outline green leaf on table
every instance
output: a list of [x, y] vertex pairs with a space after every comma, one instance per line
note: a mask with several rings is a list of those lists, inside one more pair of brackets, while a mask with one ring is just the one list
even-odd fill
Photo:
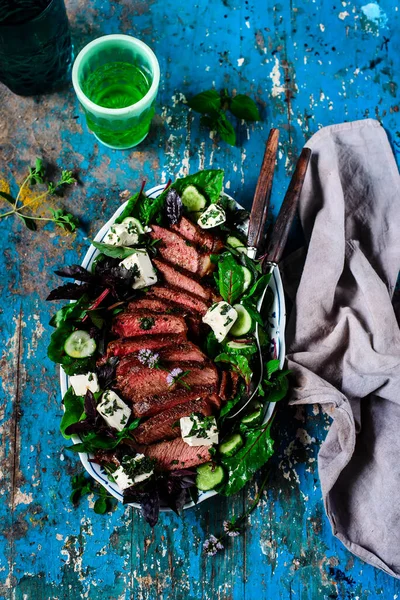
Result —
[[226, 470], [228, 475], [225, 482], [216, 490], [223, 495], [229, 496], [234, 494], [241, 490], [247, 482], [251, 480], [256, 472], [269, 460], [273, 453], [273, 441], [270, 435], [271, 422], [259, 428], [248, 432], [244, 445], [234, 456], [221, 458], [221, 463]]
[[220, 112], [218, 119], [216, 122], [216, 130], [220, 138], [225, 141], [230, 145], [235, 146], [236, 142], [236, 135], [235, 130], [232, 124], [226, 116], [225, 112]]
[[242, 94], [238, 94], [234, 97], [233, 97], [229, 105], [229, 109], [231, 113], [239, 119], [242, 119], [246, 121], [257, 121], [261, 120], [260, 114], [258, 108], [256, 104], [249, 96]]
[[243, 269], [235, 260], [231, 253], [227, 252], [222, 255], [222, 256], [218, 264], [218, 281], [219, 291], [223, 299], [227, 302], [232, 305], [241, 294], [243, 289], [244, 278]]
[[74, 393], [72, 385], [67, 391], [63, 399], [63, 404], [65, 410], [61, 421], [60, 428], [61, 433], [65, 439], [70, 439], [71, 436], [65, 434], [65, 429], [70, 425], [77, 423], [81, 418], [84, 412], [84, 397], [78, 396]]
[[198, 112], [202, 114], [208, 113], [214, 110], [219, 110], [221, 106], [221, 98], [219, 94], [216, 90], [212, 89], [207, 91], [202, 92], [189, 99], [187, 103], [189, 107]]
[[15, 198], [14, 198], [9, 194], [5, 192], [1, 191], [0, 192], [0, 197], [1, 197], [7, 201], [11, 204], [14, 205], [15, 203]]
[[35, 167], [29, 167], [29, 178], [30, 185], [43, 184], [45, 180], [45, 170], [42, 158], [36, 158]]
[[18, 216], [23, 222], [27, 228], [31, 231], [35, 231], [37, 230], [37, 226], [35, 220], [24, 216], [19, 213], [16, 213]]
[[78, 218], [62, 209], [53, 210], [51, 207], [50, 210], [53, 216], [53, 220], [55, 224], [63, 229], [63, 230], [71, 232], [75, 231], [75, 230], [79, 224]]
[[96, 500], [94, 504], [93, 509], [96, 514], [105, 514], [108, 510], [108, 504], [107, 500], [108, 499], [103, 496], [102, 496]]

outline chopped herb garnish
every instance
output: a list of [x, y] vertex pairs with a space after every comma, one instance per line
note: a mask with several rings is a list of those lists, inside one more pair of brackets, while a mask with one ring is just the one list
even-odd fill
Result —
[[153, 327], [155, 323], [155, 319], [152, 317], [144, 317], [140, 319], [140, 328], [143, 330], [149, 330]]

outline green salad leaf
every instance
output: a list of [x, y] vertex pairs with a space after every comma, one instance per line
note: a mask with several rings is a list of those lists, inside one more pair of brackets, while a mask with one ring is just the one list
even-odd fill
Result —
[[129, 217], [134, 216], [135, 209], [142, 192], [138, 192], [132, 196], [128, 199], [126, 207], [124, 209], [120, 215], [120, 216], [115, 219], [115, 224], [119, 224], [123, 222], [125, 218]]
[[65, 448], [75, 453], [87, 452], [85, 453], [93, 453], [100, 449], [109, 450], [116, 448], [124, 439], [131, 438], [130, 432], [137, 428], [140, 422], [139, 418], [133, 421], [128, 427], [126, 427], [121, 431], [116, 431], [115, 439], [106, 435], [92, 431], [83, 435], [81, 433], [82, 442], [76, 444]]
[[228, 474], [224, 484], [216, 490], [224, 496], [230, 496], [241, 490], [247, 482], [251, 480], [256, 472], [269, 460], [273, 453], [273, 441], [270, 434], [271, 422], [270, 423], [248, 432], [244, 445], [233, 457], [221, 457], [221, 463], [226, 470]]
[[218, 263], [218, 285], [220, 294], [225, 301], [232, 305], [235, 301], [242, 293], [243, 289], [244, 277], [243, 271], [241, 267], [236, 261], [230, 252], [226, 252], [221, 257]]
[[171, 186], [181, 195], [186, 187], [192, 185], [200, 190], [199, 191], [207, 197], [211, 203], [217, 203], [223, 190], [224, 170], [203, 170], [180, 179], [177, 179]]
[[252, 375], [252, 371], [250, 367], [248, 358], [246, 356], [239, 354], [233, 354], [221, 353], [213, 359], [217, 362], [223, 362], [232, 365], [232, 369], [238, 373], [242, 377], [246, 383], [246, 385], [249, 385]]
[[[116, 246], [108, 244], [92, 241], [92, 245], [97, 249], [103, 254], [112, 258], [117, 258], [122, 260], [133, 254], [140, 252], [141, 251], [138, 249], [129, 247], [121, 246]], [[145, 252], [143, 250], [141, 252]]]
[[70, 439], [71, 436], [65, 434], [65, 429], [70, 425], [77, 423], [81, 418], [84, 413], [84, 397], [75, 395], [72, 385], [67, 391], [63, 398], [63, 402], [65, 410], [60, 425], [60, 430], [62, 434], [65, 439]]

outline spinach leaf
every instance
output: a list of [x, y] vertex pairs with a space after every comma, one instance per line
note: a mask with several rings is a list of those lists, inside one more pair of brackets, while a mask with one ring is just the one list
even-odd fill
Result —
[[247, 434], [244, 446], [232, 457], [222, 457], [221, 462], [228, 474], [226, 482], [216, 490], [223, 495], [230, 496], [241, 490], [247, 482], [251, 480], [256, 472], [269, 460], [273, 453], [273, 441], [270, 434], [271, 422], [252, 431]]
[[66, 305], [57, 311], [55, 315], [50, 319], [50, 325], [54, 327], [59, 327], [64, 324], [68, 322], [80, 321], [86, 314], [90, 304], [89, 299], [87, 295], [83, 295], [78, 301]]
[[89, 453], [94, 453], [98, 450], [109, 450], [116, 448], [124, 439], [131, 438], [130, 433], [139, 425], [140, 419], [136, 419], [127, 427], [126, 427], [121, 431], [115, 431], [115, 435], [112, 437], [106, 433], [92, 431], [81, 436], [83, 441], [82, 442], [66, 448], [66, 449], [76, 453], [84, 452]]
[[227, 252], [222, 255], [222, 256], [218, 264], [218, 279], [219, 291], [224, 300], [230, 304], [233, 304], [237, 298], [241, 295], [243, 289], [244, 277], [242, 268], [235, 260], [231, 253]]
[[264, 323], [261, 316], [256, 307], [256, 305], [249, 300], [242, 300], [241, 303], [247, 311], [252, 319], [253, 321], [257, 322], [260, 326], [264, 327]]
[[135, 216], [142, 224], [146, 226], [153, 222], [161, 223], [162, 219], [162, 210], [164, 206], [166, 190], [156, 198], [151, 198], [142, 193], [135, 207], [133, 216]]
[[222, 424], [225, 419], [226, 415], [228, 415], [231, 410], [241, 399], [245, 391], [245, 385], [241, 382], [238, 387], [238, 390], [235, 396], [231, 399], [224, 403], [221, 409], [219, 414], [218, 419], [219, 424]]
[[224, 171], [222, 170], [203, 170], [175, 181], [171, 186], [181, 195], [186, 187], [192, 185], [199, 189], [199, 191], [207, 197], [211, 203], [216, 203], [221, 195], [223, 187]]
[[84, 412], [84, 398], [80, 396], [76, 396], [71, 385], [67, 391], [63, 399], [63, 403], [65, 410], [64, 414], [61, 421], [60, 428], [61, 433], [65, 439], [70, 439], [70, 435], [65, 434], [65, 429], [70, 425], [75, 423], [79, 421], [82, 416]]
[[221, 352], [222, 346], [217, 340], [213, 331], [210, 331], [207, 336], [205, 342], [205, 343], [204, 347], [206, 355], [212, 359], [214, 359]]
[[213, 359], [217, 362], [223, 362], [232, 365], [233, 370], [235, 371], [243, 378], [247, 385], [249, 385], [252, 375], [252, 371], [249, 365], [249, 361], [247, 357], [243, 355], [237, 354], [233, 354], [221, 353]]
[[285, 398], [289, 389], [288, 375], [290, 374], [290, 370], [279, 370], [279, 361], [274, 359], [266, 363], [267, 379], [264, 379], [262, 385], [264, 393], [266, 397], [266, 401], [275, 403]]
[[257, 301], [261, 297], [271, 278], [271, 274], [265, 274], [260, 277], [247, 292], [243, 297], [243, 299], [247, 299], [252, 298], [253, 301]]
[[139, 199], [142, 193], [141, 191], [135, 194], [129, 198], [126, 206], [123, 211], [117, 219], [115, 219], [115, 223], [118, 224], [122, 223], [125, 218], [132, 216], [134, 216], [134, 212]]
[[141, 251], [137, 249], [129, 247], [121, 246], [116, 246], [108, 244], [92, 241], [92, 245], [102, 253], [107, 256], [113, 258], [124, 259], [133, 254]]

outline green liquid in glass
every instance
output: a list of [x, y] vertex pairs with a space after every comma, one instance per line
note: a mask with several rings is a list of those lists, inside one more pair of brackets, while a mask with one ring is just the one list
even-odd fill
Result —
[[[145, 72], [137, 66], [124, 62], [112, 62], [100, 66], [90, 73], [81, 85], [86, 96], [97, 105], [105, 108], [114, 109], [124, 108], [136, 104], [146, 95], [151, 86], [151, 82]], [[142, 141], [147, 135], [154, 112], [155, 107], [151, 106], [138, 117], [132, 117], [111, 122], [106, 119], [92, 115], [86, 111], [86, 115], [88, 127], [94, 132], [101, 141], [113, 147], [128, 148]]]
[[145, 73], [138, 66], [123, 62], [114, 62], [102, 65], [93, 71], [84, 82], [83, 86], [83, 90], [86, 96], [97, 105], [107, 108], [115, 109], [128, 107], [140, 101], [146, 94], [149, 90], [151, 85]]

